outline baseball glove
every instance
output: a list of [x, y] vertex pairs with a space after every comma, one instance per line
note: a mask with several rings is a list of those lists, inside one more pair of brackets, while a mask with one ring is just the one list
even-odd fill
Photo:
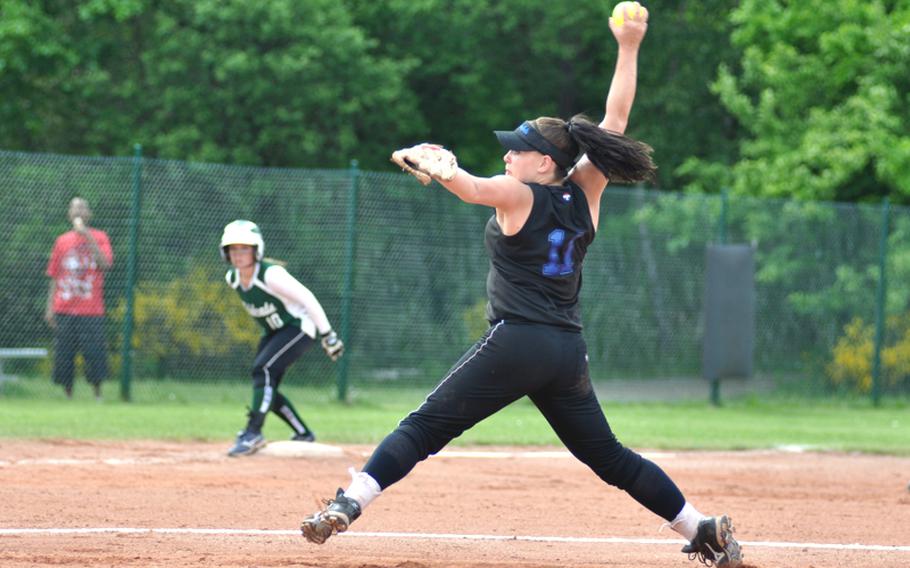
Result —
[[424, 185], [429, 185], [434, 178], [444, 181], [451, 181], [455, 176], [458, 169], [457, 160], [453, 153], [438, 145], [424, 143], [408, 148], [397, 150], [391, 155], [391, 160], [408, 173], [414, 176]]

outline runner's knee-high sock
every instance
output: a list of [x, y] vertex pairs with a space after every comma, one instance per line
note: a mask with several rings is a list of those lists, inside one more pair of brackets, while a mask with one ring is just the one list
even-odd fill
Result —
[[273, 401], [270, 410], [276, 414], [298, 435], [312, 433], [312, 430], [308, 427], [291, 402], [280, 393], [276, 391], [273, 396]]
[[248, 413], [248, 422], [245, 430], [249, 432], [261, 433], [265, 418], [265, 413], [260, 411], [264, 395], [264, 387], [260, 386], [254, 385], [252, 407]]

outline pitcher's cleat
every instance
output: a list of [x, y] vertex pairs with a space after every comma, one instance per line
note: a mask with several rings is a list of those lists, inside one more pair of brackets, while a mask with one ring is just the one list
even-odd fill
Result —
[[742, 565], [742, 554], [740, 546], [733, 536], [734, 529], [731, 519], [724, 515], [719, 517], [707, 517], [699, 522], [696, 535], [691, 542], [682, 548], [682, 552], [687, 553], [690, 560], [697, 558], [701, 563], [709, 567], [726, 568], [736, 568]]
[[308, 431], [308, 432], [301, 434], [296, 434], [291, 437], [291, 441], [314, 442], [316, 438], [313, 432]]
[[301, 525], [302, 534], [309, 542], [321, 544], [334, 534], [345, 532], [353, 521], [361, 515], [361, 507], [356, 501], [344, 496], [343, 490], [338, 488], [335, 499], [325, 501], [326, 508], [305, 519]]

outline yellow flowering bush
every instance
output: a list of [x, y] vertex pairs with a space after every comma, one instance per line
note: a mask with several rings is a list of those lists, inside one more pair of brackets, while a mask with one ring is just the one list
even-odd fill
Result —
[[[183, 277], [165, 283], [151, 282], [140, 283], [135, 291], [133, 314], [134, 321], [132, 345], [136, 358], [150, 358], [156, 361], [159, 368], [168, 366], [170, 360], [178, 361], [185, 357], [201, 358], [222, 356], [238, 349], [245, 353], [253, 353], [261, 334], [259, 327], [244, 311], [234, 292], [229, 289], [222, 280], [213, 280], [207, 271], [198, 267]], [[113, 319], [122, 323], [125, 313], [125, 300], [121, 299], [112, 313]]]
[[[834, 385], [848, 388], [863, 393], [871, 392], [872, 385], [872, 372], [874, 349], [874, 325], [865, 323], [862, 318], [857, 317], [844, 327], [844, 333], [837, 341], [832, 351], [832, 359], [827, 368], [829, 377]], [[881, 376], [883, 385], [894, 386], [906, 381], [910, 374], [910, 313], [889, 317], [886, 321], [887, 337], [898, 339], [891, 345], [883, 346], [881, 353]]]

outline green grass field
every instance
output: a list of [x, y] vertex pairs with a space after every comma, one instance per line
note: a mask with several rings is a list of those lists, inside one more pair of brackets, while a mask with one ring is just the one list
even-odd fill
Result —
[[[890, 400], [875, 409], [866, 401], [840, 401], [809, 399], [748, 399], [728, 401], [720, 408], [701, 402], [671, 403], [604, 404], [604, 410], [618, 438], [632, 448], [740, 450], [799, 446], [822, 451], [842, 451], [910, 455], [910, 407], [905, 400]], [[0, 396], [0, 438], [136, 439], [197, 440], [229, 442], [244, 423], [245, 406], [249, 398], [249, 386], [240, 383], [215, 386], [166, 381], [136, 383], [132, 389], [133, 403], [119, 401], [117, 385], [106, 385], [106, 399], [100, 403], [91, 398], [84, 382], [77, 385], [77, 396], [71, 401], [45, 383], [28, 380], [5, 386]], [[352, 389], [349, 403], [339, 403], [332, 388], [289, 388], [285, 391], [323, 442], [376, 444], [410, 411], [419, 405], [428, 389]], [[460, 445], [559, 445], [558, 439], [531, 403], [524, 399], [474, 427], [453, 443]], [[269, 416], [264, 433], [271, 440], [288, 438], [289, 430], [276, 416]]]

